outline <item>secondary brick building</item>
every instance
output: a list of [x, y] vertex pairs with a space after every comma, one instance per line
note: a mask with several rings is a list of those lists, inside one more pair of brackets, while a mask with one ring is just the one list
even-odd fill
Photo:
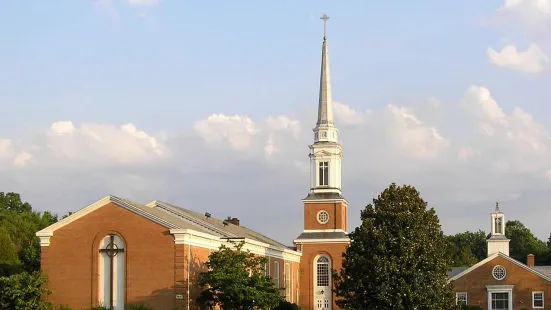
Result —
[[505, 222], [504, 215], [496, 205], [496, 209], [491, 215], [491, 233], [487, 241], [488, 247], [488, 257], [471, 267], [462, 267], [454, 268], [450, 274], [450, 280], [455, 282], [456, 301], [460, 304], [466, 304], [474, 306], [480, 306], [484, 309], [493, 310], [548, 309], [551, 304], [551, 266], [534, 266], [534, 255], [527, 256], [527, 265], [509, 257], [509, 240], [505, 235]]

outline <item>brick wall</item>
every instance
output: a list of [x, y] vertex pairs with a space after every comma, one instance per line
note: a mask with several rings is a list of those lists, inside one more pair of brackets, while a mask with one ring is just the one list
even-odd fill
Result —
[[49, 297], [56, 305], [65, 304], [74, 309], [88, 308], [97, 302], [98, 275], [97, 260], [99, 252], [99, 241], [109, 233], [115, 233], [121, 236], [125, 242], [126, 268], [126, 303], [143, 302], [148, 305], [156, 305], [155, 309], [169, 309], [173, 307], [175, 274], [174, 269], [175, 256], [173, 236], [168, 233], [168, 229], [131, 212], [111, 203], [57, 230], [50, 240], [50, 246], [41, 248], [42, 252], [42, 270], [48, 277], [50, 282], [48, 286], [54, 293]]
[[[336, 203], [308, 203], [304, 204], [304, 230], [327, 229], [339, 229], [346, 230], [347, 224], [347, 205], [341, 202]], [[324, 224], [320, 224], [317, 220], [317, 213], [322, 210], [328, 211], [330, 219], [328, 223]]]
[[[512, 296], [513, 302], [513, 309], [518, 310], [522, 308], [532, 309], [532, 291], [543, 291], [545, 298], [544, 304], [548, 308], [551, 304], [551, 283], [535, 275], [529, 271], [501, 257], [497, 257], [455, 281], [455, 292], [466, 292], [467, 296], [468, 304], [481, 306], [486, 309], [488, 303], [486, 285], [514, 285]], [[494, 279], [492, 275], [492, 269], [497, 265], [502, 265], [507, 270], [507, 275], [505, 279], [501, 281]]]

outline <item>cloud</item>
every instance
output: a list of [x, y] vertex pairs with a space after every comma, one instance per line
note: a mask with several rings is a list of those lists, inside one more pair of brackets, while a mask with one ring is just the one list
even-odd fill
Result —
[[517, 51], [517, 48], [513, 45], [507, 45], [499, 52], [489, 47], [487, 52], [491, 63], [497, 66], [529, 73], [538, 73], [543, 71], [549, 63], [549, 59], [539, 46], [536, 44], [531, 44], [526, 51]]
[[128, 3], [132, 5], [136, 5], [140, 6], [147, 5], [155, 5], [160, 3], [160, 0], [127, 0]]
[[521, 18], [523, 22], [533, 24], [551, 19], [551, 0], [505, 0], [503, 4], [499, 7], [498, 12], [507, 14], [511, 14]]
[[[40, 130], [20, 137], [5, 137], [0, 140], [0, 189], [19, 192], [36, 207], [62, 213], [81, 208], [107, 194], [113, 194], [144, 203], [154, 199], [165, 200], [201, 212], [209, 212], [217, 217], [238, 216], [243, 224], [287, 243], [300, 233], [303, 224], [301, 200], [309, 191], [308, 145], [312, 143], [316, 113], [315, 104], [305, 113], [267, 116], [259, 118], [237, 115], [214, 114], [198, 120], [185, 131], [163, 135], [142, 129], [136, 124], [119, 124], [75, 123], [65, 120], [54, 122]], [[392, 182], [415, 185], [430, 205], [436, 208], [446, 233], [477, 229], [487, 229], [488, 215], [497, 199], [509, 219], [520, 219], [542, 238], [549, 234], [545, 217], [539, 216], [549, 208], [545, 202], [551, 200], [551, 139], [548, 129], [520, 106], [507, 110], [500, 106], [487, 87], [472, 85], [453, 103], [434, 104], [438, 99], [431, 97], [423, 104], [409, 105], [394, 103], [364, 112], [341, 103], [335, 103], [335, 117], [344, 151], [343, 166], [343, 191], [349, 202], [349, 230], [359, 224], [359, 211]]]

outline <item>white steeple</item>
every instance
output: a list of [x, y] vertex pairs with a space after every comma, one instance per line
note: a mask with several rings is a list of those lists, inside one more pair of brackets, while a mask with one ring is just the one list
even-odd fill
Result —
[[496, 252], [500, 252], [504, 254], [509, 255], [509, 245], [510, 239], [507, 238], [505, 234], [505, 225], [504, 214], [500, 211], [498, 203], [496, 201], [496, 206], [494, 211], [491, 215], [491, 229], [490, 236], [487, 240], [487, 255], [490, 256]]
[[338, 129], [334, 126], [329, 64], [329, 59], [326, 34], [326, 23], [329, 18], [324, 14], [321, 18], [324, 23], [324, 34], [322, 46], [322, 56], [319, 97], [318, 114], [317, 124], [313, 130], [314, 134], [314, 144], [310, 146], [311, 193], [334, 193], [341, 194], [341, 170], [342, 148], [338, 141]]

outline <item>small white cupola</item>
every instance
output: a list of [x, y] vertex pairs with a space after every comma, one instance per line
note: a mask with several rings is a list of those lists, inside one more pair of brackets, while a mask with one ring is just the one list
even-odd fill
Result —
[[504, 254], [509, 256], [509, 245], [510, 239], [507, 238], [505, 234], [505, 223], [504, 214], [500, 211], [498, 202], [496, 202], [495, 210], [491, 214], [491, 229], [490, 236], [487, 240], [487, 255], [490, 256], [495, 253], [500, 252]]

